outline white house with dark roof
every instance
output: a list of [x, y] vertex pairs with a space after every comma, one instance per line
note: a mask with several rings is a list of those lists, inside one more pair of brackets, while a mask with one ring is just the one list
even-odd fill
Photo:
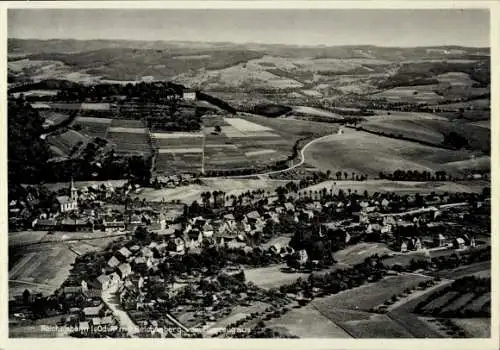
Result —
[[124, 264], [119, 265], [117, 269], [117, 271], [120, 277], [123, 279], [132, 273], [132, 269], [130, 264], [126, 263], [122, 263]]
[[400, 249], [402, 253], [406, 253], [408, 251], [408, 247], [407, 243], [403, 241], [401, 244], [401, 248]]
[[291, 203], [290, 202], [286, 202], [284, 205], [284, 206], [287, 211], [293, 211], [295, 210], [295, 206]]
[[90, 330], [90, 326], [88, 321], [80, 321], [79, 324], [78, 329], [81, 331], [85, 332]]
[[246, 218], [250, 220], [255, 220], [260, 219], [261, 216], [260, 215], [257, 211], [252, 211], [246, 214]]
[[121, 256], [125, 258], [126, 259], [127, 259], [133, 254], [125, 247], [123, 247], [117, 252], [121, 254]]
[[465, 240], [463, 238], [459, 237], [454, 240], [453, 244], [456, 249], [464, 249], [465, 247]]
[[111, 279], [109, 275], [101, 274], [101, 275], [97, 277], [95, 283], [93, 283], [97, 289], [104, 290], [106, 290], [110, 288], [111, 284]]
[[120, 266], [120, 261], [114, 256], [112, 256], [108, 262], [107, 265], [111, 267], [112, 268], [114, 268], [118, 266], [119, 264]]
[[98, 305], [100, 306], [87, 307], [83, 308], [83, 314], [84, 314], [86, 318], [91, 318], [100, 316], [99, 315], [99, 314], [103, 308], [103, 304]]

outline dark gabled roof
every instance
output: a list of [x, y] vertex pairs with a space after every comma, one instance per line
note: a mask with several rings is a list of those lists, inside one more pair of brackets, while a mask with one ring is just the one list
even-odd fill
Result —
[[55, 226], [57, 225], [57, 221], [53, 219], [44, 219], [42, 220], [38, 220], [36, 224], [36, 225], [43, 226]]
[[70, 202], [71, 202], [71, 198], [68, 196], [58, 196], [56, 197], [57, 201], [61, 204], [64, 204]]

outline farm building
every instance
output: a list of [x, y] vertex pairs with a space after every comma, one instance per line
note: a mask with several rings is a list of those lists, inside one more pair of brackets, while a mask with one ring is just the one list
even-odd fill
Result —
[[120, 266], [120, 261], [114, 256], [112, 256], [108, 262], [107, 264], [112, 268], [114, 268], [118, 266], [119, 264]]
[[195, 90], [191, 90], [189, 89], [184, 91], [183, 92], [183, 99], [187, 101], [195, 101], [197, 98], [197, 94]]
[[51, 108], [51, 106], [45, 103], [42, 103], [38, 102], [36, 103], [32, 103], [31, 106], [33, 109], [42, 110], [50, 110]]
[[408, 247], [406, 243], [407, 242], [402, 242], [401, 245], [401, 249], [400, 249], [402, 253], [406, 253], [408, 251]]
[[453, 242], [454, 248], [459, 249], [464, 249], [465, 247], [465, 240], [462, 238], [456, 238]]
[[132, 273], [131, 265], [127, 263], [125, 263], [118, 266], [118, 273], [122, 279], [126, 277]]
[[102, 226], [103, 231], [108, 232], [123, 231], [125, 228], [125, 223], [122, 221], [113, 221], [109, 222], [107, 221], [103, 221]]
[[103, 308], [103, 304], [98, 305], [100, 306], [89, 307], [85, 307], [83, 310], [83, 312], [86, 318], [90, 318], [99, 316], [99, 314]]
[[126, 247], [122, 247], [118, 252], [123, 258], [128, 259], [132, 254]]
[[89, 220], [85, 219], [66, 219], [62, 220], [60, 225], [60, 229], [64, 231], [75, 232], [93, 232], [94, 230], [94, 223], [92, 219]]

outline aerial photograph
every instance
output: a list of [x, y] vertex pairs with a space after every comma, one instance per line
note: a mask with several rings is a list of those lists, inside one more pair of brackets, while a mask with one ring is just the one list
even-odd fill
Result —
[[491, 280], [490, 13], [488, 9], [139, 9], [9, 8], [7, 28], [8, 258], [8, 338], [355, 338], [491, 338]]

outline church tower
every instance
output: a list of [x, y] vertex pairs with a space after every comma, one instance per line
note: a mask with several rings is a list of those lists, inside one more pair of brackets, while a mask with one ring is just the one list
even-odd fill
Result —
[[78, 197], [78, 191], [75, 187], [74, 185], [73, 178], [71, 178], [70, 195], [70, 197], [72, 201], [77, 201]]

